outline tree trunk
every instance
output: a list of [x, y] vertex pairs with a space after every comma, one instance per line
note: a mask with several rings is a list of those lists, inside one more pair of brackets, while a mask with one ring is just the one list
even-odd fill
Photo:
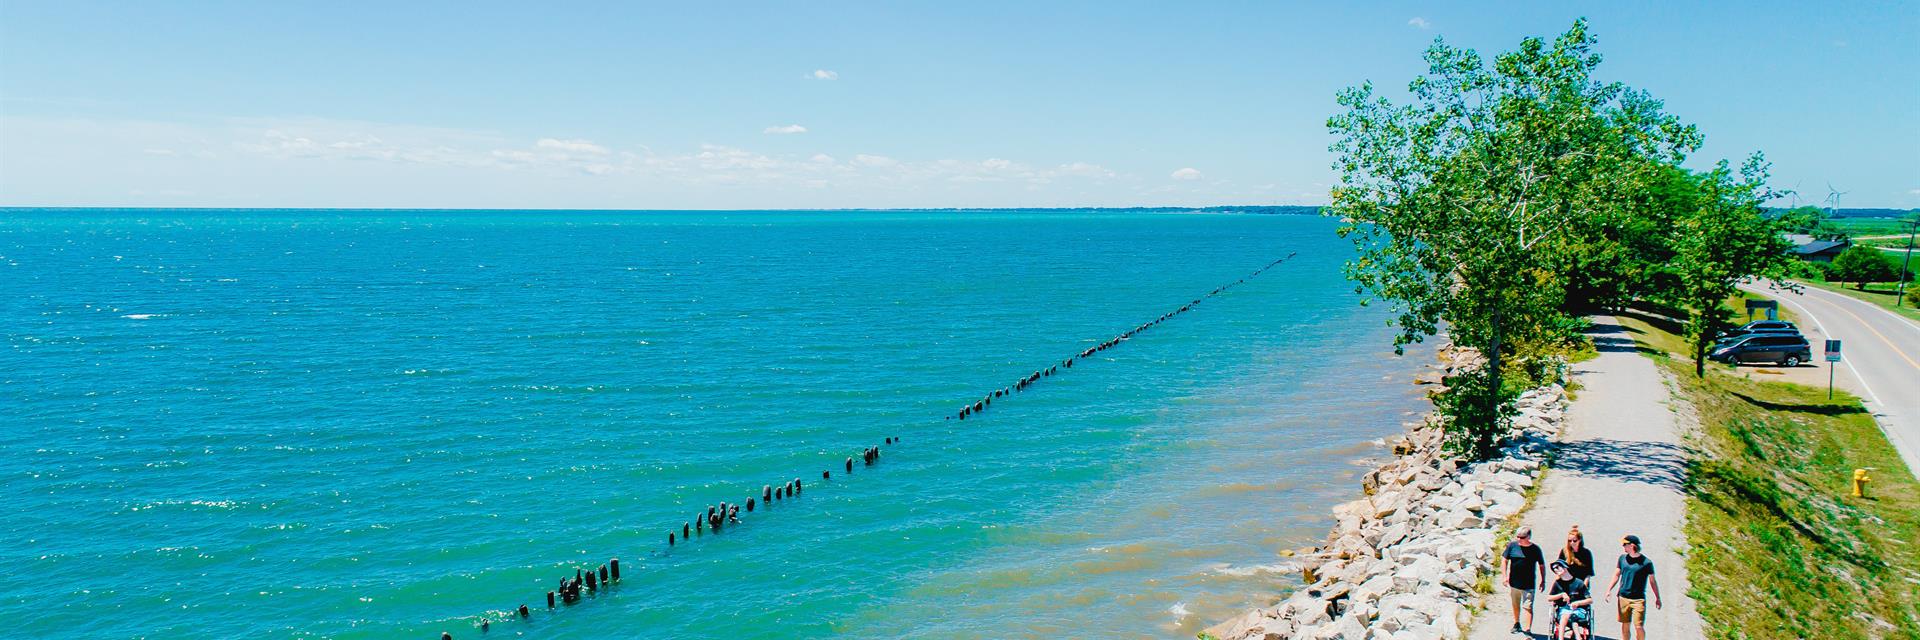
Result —
[[1696, 367], [1696, 378], [1704, 378], [1704, 359], [1706, 351], [1706, 343], [1703, 339], [1696, 339], [1694, 347], [1694, 359]]
[[1483, 444], [1487, 450], [1491, 450], [1497, 436], [1500, 417], [1499, 408], [1501, 387], [1502, 314], [1497, 302], [1492, 314], [1492, 338], [1488, 356], [1489, 377], [1488, 404], [1488, 417], [1494, 423], [1486, 430], [1488, 440]]

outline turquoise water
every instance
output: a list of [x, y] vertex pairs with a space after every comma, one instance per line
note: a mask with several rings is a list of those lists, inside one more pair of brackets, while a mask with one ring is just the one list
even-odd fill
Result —
[[[477, 621], [528, 603], [533, 618], [496, 623], [484, 637], [886, 638], [1185, 637], [1295, 579], [1274, 552], [1324, 535], [1328, 505], [1355, 493], [1359, 459], [1423, 405], [1408, 377], [1428, 356], [1392, 357], [1384, 312], [1359, 306], [1337, 268], [1350, 251], [1325, 219], [1295, 216], [986, 212], [678, 213], [355, 211], [44, 211], [0, 210], [0, 484], [7, 506], [0, 560], [1, 635], [83, 637], [482, 637]], [[959, 406], [1296, 251], [1299, 257], [963, 422], [941, 419]], [[797, 476], [808, 480], [802, 496], [747, 515], [743, 523], [668, 549], [665, 535], [703, 508]], [[561, 575], [618, 556], [624, 571], [618, 587], [549, 613], [543, 597]], [[839, 461], [892, 435], [905, 440], [846, 478]]]

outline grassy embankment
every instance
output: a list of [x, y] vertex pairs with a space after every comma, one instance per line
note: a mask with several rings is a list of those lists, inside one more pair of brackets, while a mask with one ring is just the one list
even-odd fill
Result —
[[[1633, 312], [1620, 318], [1645, 352], [1675, 377], [1679, 393], [1695, 409], [1701, 428], [1692, 444], [1696, 458], [1689, 463], [1687, 536], [1691, 547], [1687, 560], [1694, 597], [1714, 639], [1837, 638], [1899, 638], [1920, 640], [1920, 486], [1857, 398], [1843, 393], [1828, 402], [1826, 389], [1733, 375], [1723, 364], [1710, 367], [1706, 378], [1695, 378], [1678, 322], [1651, 313]], [[1872, 470], [1868, 499], [1849, 496], [1851, 472], [1860, 466]]]
[[[1912, 320], [1920, 321], [1920, 310], [1916, 310], [1913, 302], [1904, 302], [1899, 306], [1895, 306], [1897, 290], [1893, 283], [1875, 283], [1866, 285], [1865, 290], [1858, 290], [1849, 285], [1827, 282], [1807, 280], [1795, 280], [1797, 282], [1842, 294], [1870, 303]], [[1920, 269], [1920, 250], [1916, 250], [1916, 269]], [[1909, 283], [1909, 290], [1919, 285]]]

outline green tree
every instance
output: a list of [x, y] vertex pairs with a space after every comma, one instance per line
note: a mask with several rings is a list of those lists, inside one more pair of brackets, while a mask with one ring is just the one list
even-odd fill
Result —
[[1890, 282], [1898, 279], [1898, 265], [1886, 256], [1886, 252], [1875, 248], [1862, 245], [1856, 245], [1847, 249], [1834, 258], [1829, 276], [1830, 280], [1855, 283], [1857, 289], [1864, 290], [1865, 283], [1876, 282]]
[[1762, 203], [1777, 195], [1766, 187], [1767, 165], [1758, 153], [1745, 162], [1736, 176], [1724, 160], [1712, 171], [1695, 176], [1675, 168], [1678, 178], [1691, 187], [1692, 197], [1675, 200], [1682, 207], [1671, 228], [1670, 243], [1675, 253], [1669, 267], [1677, 282], [1671, 304], [1686, 311], [1685, 333], [1692, 347], [1697, 376], [1704, 376], [1706, 351], [1720, 328], [1726, 327], [1734, 313], [1724, 302], [1737, 293], [1739, 281], [1756, 275], [1780, 281], [1790, 273], [1794, 260], [1786, 254], [1791, 245], [1777, 232], [1777, 226], [1765, 218]]
[[[1425, 54], [1429, 71], [1411, 82], [1406, 105], [1375, 94], [1371, 83], [1341, 91], [1337, 99], [1345, 110], [1328, 121], [1341, 180], [1325, 213], [1346, 220], [1339, 232], [1360, 250], [1345, 270], [1358, 289], [1395, 306], [1398, 348], [1436, 333], [1443, 323], [1456, 343], [1479, 348], [1489, 359], [1484, 381], [1450, 385], [1449, 394], [1478, 393], [1480, 404], [1441, 400], [1455, 448], [1474, 457], [1490, 454], [1504, 434], [1510, 396], [1500, 377], [1511, 345], [1544, 345], [1572, 336], [1580, 322], [1564, 310], [1566, 255], [1589, 237], [1582, 230], [1629, 213], [1655, 180], [1701, 142], [1697, 130], [1664, 113], [1661, 102], [1619, 83], [1601, 83], [1591, 78], [1601, 59], [1582, 19], [1550, 43], [1532, 37], [1488, 63], [1472, 50], [1450, 47], [1438, 38]], [[1478, 405], [1471, 417], [1457, 408]]]
[[1679, 284], [1671, 269], [1674, 253], [1670, 237], [1678, 215], [1695, 205], [1698, 195], [1696, 182], [1685, 171], [1670, 165], [1661, 167], [1648, 183], [1637, 186], [1637, 192], [1622, 194], [1622, 206], [1608, 208], [1577, 221], [1570, 250], [1560, 254], [1562, 262], [1557, 268], [1566, 287], [1564, 307], [1571, 313], [1591, 313], [1624, 308], [1638, 299], [1671, 300]]

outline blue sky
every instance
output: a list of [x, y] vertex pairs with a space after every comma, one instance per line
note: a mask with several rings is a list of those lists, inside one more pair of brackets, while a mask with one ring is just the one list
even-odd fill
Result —
[[1601, 74], [1652, 92], [1708, 136], [1695, 165], [1763, 150], [1775, 164], [1776, 184], [1819, 202], [1832, 182], [1847, 206], [1920, 207], [1920, 4], [1744, 2], [1682, 7], [1661, 3], [1323, 3], [590, 3], [370, 2], [162, 3], [6, 2], [0, 5], [0, 205], [574, 208], [733, 208], [1320, 204], [1334, 176], [1324, 124], [1337, 89], [1367, 80], [1398, 89], [1423, 68], [1418, 55], [1437, 35], [1491, 54], [1529, 35], [1552, 36], [1585, 14], [1607, 59]]

